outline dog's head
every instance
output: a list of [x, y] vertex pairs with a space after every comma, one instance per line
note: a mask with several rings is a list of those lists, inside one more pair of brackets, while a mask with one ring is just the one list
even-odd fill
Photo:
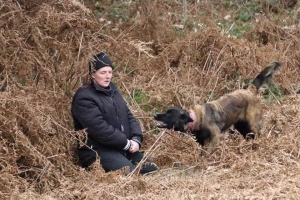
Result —
[[193, 122], [193, 120], [190, 116], [188, 112], [182, 109], [178, 108], [169, 108], [165, 113], [157, 114], [154, 115], [154, 119], [157, 121], [161, 122], [163, 123], [157, 126], [160, 128], [175, 129], [173, 130], [178, 131], [185, 132], [186, 131], [190, 122]]

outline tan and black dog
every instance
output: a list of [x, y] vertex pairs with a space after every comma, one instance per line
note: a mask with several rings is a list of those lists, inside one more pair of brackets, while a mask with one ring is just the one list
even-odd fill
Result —
[[217, 144], [221, 136], [221, 132], [223, 132], [233, 125], [245, 138], [249, 136], [250, 138], [254, 139], [255, 135], [260, 134], [262, 111], [260, 103], [261, 100], [257, 94], [260, 87], [271, 82], [273, 73], [278, 70], [282, 64], [279, 62], [272, 62], [266, 66], [266, 68], [258, 74], [251, 84], [245, 89], [239, 89], [223, 96], [217, 100], [199, 105], [195, 105], [189, 112], [183, 109], [177, 108], [169, 108], [165, 113], [153, 115], [156, 121], [163, 122], [157, 127], [162, 128], [174, 129], [175, 131], [186, 132], [191, 132], [196, 138], [197, 142], [203, 146], [208, 141], [211, 148]]

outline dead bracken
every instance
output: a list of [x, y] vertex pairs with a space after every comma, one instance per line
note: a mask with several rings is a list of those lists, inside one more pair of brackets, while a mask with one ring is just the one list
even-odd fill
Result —
[[[299, 2], [283, 0], [271, 5], [266, 1], [242, 1], [238, 4], [227, 1], [187, 1], [187, 21], [183, 23], [183, 1], [169, 0], [118, 1], [70, 0], [9, 0], [0, 2], [0, 186], [0, 199], [189, 199], [296, 199], [300, 196], [299, 183], [300, 170], [298, 166], [299, 158], [300, 85]], [[79, 167], [75, 151], [78, 139], [83, 139], [86, 131], [74, 132], [70, 109], [72, 97], [77, 88], [87, 80], [88, 68], [87, 64], [90, 56], [104, 50], [115, 62], [114, 83], [118, 85], [129, 106], [141, 123], [145, 135], [142, 150], [160, 167], [158, 172], [144, 176], [133, 174], [126, 175], [126, 169], [106, 174], [97, 161], [87, 171]], [[170, 107], [188, 108], [195, 104], [214, 100], [247, 84], [271, 60], [282, 61], [283, 66], [274, 77], [274, 87], [261, 91], [263, 115], [261, 136], [252, 141], [247, 141], [233, 129], [228, 130], [212, 154], [201, 154], [202, 149], [192, 136], [173, 131], [158, 129], [153, 118], [154, 113], [161, 112]]]

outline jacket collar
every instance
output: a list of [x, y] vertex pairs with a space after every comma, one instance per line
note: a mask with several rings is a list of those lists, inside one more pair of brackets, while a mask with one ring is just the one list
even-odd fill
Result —
[[112, 81], [109, 86], [110, 89], [107, 89], [102, 87], [95, 82], [93, 81], [91, 81], [91, 85], [93, 85], [96, 90], [101, 92], [105, 92], [104, 93], [109, 95], [110, 96], [115, 93], [116, 87], [114, 83], [113, 85]]

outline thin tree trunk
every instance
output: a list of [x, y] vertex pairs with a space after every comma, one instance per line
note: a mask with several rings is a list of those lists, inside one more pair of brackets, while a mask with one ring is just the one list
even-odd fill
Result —
[[183, 21], [186, 22], [187, 18], [187, 0], [183, 0]]

